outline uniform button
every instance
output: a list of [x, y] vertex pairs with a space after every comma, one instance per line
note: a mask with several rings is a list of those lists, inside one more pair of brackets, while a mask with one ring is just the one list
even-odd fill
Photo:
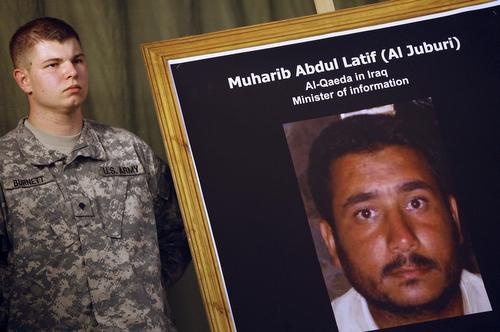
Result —
[[84, 210], [86, 206], [83, 202], [80, 202], [78, 206], [79, 206], [81, 210]]

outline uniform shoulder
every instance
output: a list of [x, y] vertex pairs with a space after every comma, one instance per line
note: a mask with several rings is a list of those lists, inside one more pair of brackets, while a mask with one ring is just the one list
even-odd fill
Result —
[[112, 126], [100, 123], [93, 120], [86, 120], [86, 122], [93, 131], [102, 139], [106, 141], [108, 140], [113, 141], [118, 141], [125, 144], [131, 144], [149, 147], [143, 140], [133, 133], [123, 128], [117, 127]]
[[14, 128], [4, 135], [0, 137], [0, 164], [9, 163], [12, 158], [19, 154], [19, 149], [17, 140], [18, 134], [18, 128]]
[[86, 124], [89, 128], [91, 133], [97, 136], [97, 139], [109, 156], [113, 156], [118, 157], [123, 154], [130, 156], [137, 156], [142, 164], [144, 166], [148, 165], [150, 172], [154, 171], [156, 156], [154, 152], [146, 142], [131, 132], [125, 129], [102, 124], [92, 120], [86, 120]]
[[2, 136], [0, 138], [0, 150], [2, 150], [8, 147], [9, 143], [15, 142], [16, 140], [18, 129], [19, 128], [14, 128]]

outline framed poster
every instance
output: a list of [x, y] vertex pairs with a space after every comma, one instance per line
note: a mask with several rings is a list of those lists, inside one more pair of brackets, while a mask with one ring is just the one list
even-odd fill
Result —
[[[499, 167], [500, 53], [500, 2], [403, 0], [232, 30], [145, 44], [143, 49], [161, 127], [188, 234], [205, 305], [212, 331], [329, 331], [366, 330], [391, 327], [413, 330], [488, 329], [497, 328], [499, 265], [492, 260], [498, 249], [499, 219], [492, 211], [498, 204]], [[319, 148], [335, 142], [339, 152], [332, 157]], [[417, 179], [395, 183], [393, 179], [411, 175]], [[358, 310], [359, 317], [345, 312]]]

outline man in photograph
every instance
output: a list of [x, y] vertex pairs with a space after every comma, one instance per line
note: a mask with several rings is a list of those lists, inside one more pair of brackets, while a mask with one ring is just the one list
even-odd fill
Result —
[[435, 128], [411, 121], [405, 121], [397, 115], [359, 115], [336, 121], [322, 131], [311, 147], [308, 172], [310, 190], [321, 217], [320, 232], [334, 264], [342, 268], [352, 287], [347, 293], [333, 300], [332, 305], [339, 331], [364, 331], [487, 311], [491, 308], [481, 277], [464, 269], [462, 250], [463, 239], [457, 204]]
[[134, 135], [122, 129], [106, 126], [84, 118], [82, 108], [88, 89], [88, 68], [78, 35], [72, 27], [59, 19], [44, 17], [28, 22], [15, 32], [10, 43], [14, 79], [27, 98], [29, 109], [27, 118], [21, 119], [17, 127], [0, 139], [0, 330], [29, 331], [62, 330], [97, 330], [176, 331], [167, 313], [165, 286], [179, 278], [191, 258], [169, 170], [164, 162], [157, 158], [147, 144]]

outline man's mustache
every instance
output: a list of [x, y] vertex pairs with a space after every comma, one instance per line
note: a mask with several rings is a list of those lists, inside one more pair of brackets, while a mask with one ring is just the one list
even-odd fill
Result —
[[411, 265], [417, 268], [428, 269], [434, 269], [438, 267], [437, 262], [432, 259], [417, 253], [412, 253], [408, 256], [400, 254], [395, 257], [392, 262], [389, 263], [384, 266], [381, 274], [383, 278], [387, 276], [396, 270], [406, 265]]

